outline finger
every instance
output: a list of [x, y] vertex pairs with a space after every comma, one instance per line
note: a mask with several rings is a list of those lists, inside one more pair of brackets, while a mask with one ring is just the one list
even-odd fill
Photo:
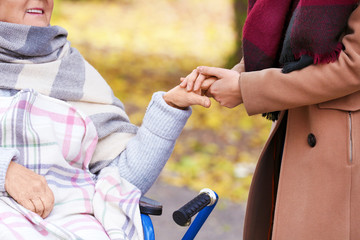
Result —
[[189, 77], [184, 77], [186, 78], [181, 78], [181, 80], [180, 87], [185, 88], [187, 85], [187, 78]]
[[[180, 85], [181, 87], [185, 88], [187, 85], [189, 81], [193, 81], [194, 78], [195, 80], [198, 74], [195, 68], [189, 75], [185, 77], [185, 78]], [[192, 90], [192, 87], [191, 88]]]
[[228, 69], [213, 67], [201, 66], [197, 68], [197, 70], [198, 72], [204, 75], [210, 76], [214, 76], [218, 78], [222, 78], [227, 71], [229, 71]]
[[193, 70], [191, 74], [187, 77], [186, 82], [187, 80], [187, 91], [192, 91], [193, 87], [195, 81], [198, 76], [198, 72], [195, 68], [195, 70]]
[[213, 98], [215, 98], [214, 94], [213, 93], [213, 85], [212, 85], [206, 90], [205, 95], [205, 96]]
[[195, 81], [193, 90], [196, 91], [200, 89], [200, 87], [205, 79], [206, 79], [206, 76], [202, 74], [199, 74]]
[[212, 77], [213, 78], [209, 78], [205, 79], [201, 85], [201, 89], [204, 90], [205, 90], [209, 89], [212, 84], [217, 80], [216, 78]]
[[211, 106], [211, 102], [209, 98], [205, 96], [197, 95], [199, 94], [192, 93], [190, 97], [191, 105], [200, 105], [204, 107], [209, 108]]
[[193, 91], [194, 93], [198, 95], [202, 95], [202, 90], [200, 89], [196, 91]]
[[186, 78], [182, 78], [180, 79], [181, 81], [180, 85], [179, 83], [180, 87], [185, 88], [187, 84], [187, 82]]
[[34, 212], [41, 216], [43, 215], [44, 209], [44, 205], [40, 198], [36, 198], [34, 199], [30, 199], [30, 200], [34, 206], [35, 210]]
[[19, 204], [25, 208], [33, 212], [35, 212], [35, 208], [33, 204], [30, 200], [26, 199], [28, 200], [24, 200], [18, 201]]
[[46, 194], [43, 199], [44, 207], [44, 211], [42, 217], [45, 218], [49, 215], [53, 208], [54, 204], [54, 195], [51, 189], [49, 187], [46, 193]]

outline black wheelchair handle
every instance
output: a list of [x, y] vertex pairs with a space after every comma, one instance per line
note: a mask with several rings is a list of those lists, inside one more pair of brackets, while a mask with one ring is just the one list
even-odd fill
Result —
[[173, 213], [173, 219], [178, 225], [183, 226], [188, 226], [191, 222], [191, 217], [193, 216], [200, 211], [205, 207], [209, 205], [212, 201], [211, 197], [206, 192], [202, 192], [193, 199], [187, 203], [182, 207], [178, 210]]

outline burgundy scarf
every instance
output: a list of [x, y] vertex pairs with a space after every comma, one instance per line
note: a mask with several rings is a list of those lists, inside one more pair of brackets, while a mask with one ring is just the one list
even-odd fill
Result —
[[[340, 36], [344, 31], [346, 27], [348, 19], [352, 11], [356, 8], [358, 0], [249, 0], [248, 10], [248, 14], [243, 31], [243, 51], [246, 71], [254, 71], [272, 67], [283, 67], [283, 72], [286, 73], [305, 67], [311, 64], [324, 63], [332, 62], [336, 60], [343, 46], [338, 40]], [[272, 120], [277, 120], [278, 112], [275, 113], [265, 113], [263, 115]]]

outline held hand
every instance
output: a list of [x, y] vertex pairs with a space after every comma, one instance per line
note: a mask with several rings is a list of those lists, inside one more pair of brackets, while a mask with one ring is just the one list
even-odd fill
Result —
[[209, 67], [198, 67], [197, 70], [201, 75], [208, 76], [214, 76], [218, 79], [212, 83], [206, 93], [207, 96], [212, 97], [217, 101], [223, 106], [230, 108], [236, 107], [243, 102], [240, 88], [239, 83], [240, 73], [236, 71], [221, 68]]
[[183, 88], [179, 87], [181, 86], [177, 86], [165, 93], [163, 97], [166, 103], [171, 106], [180, 109], [184, 109], [192, 105], [200, 105], [207, 108], [211, 106], [211, 102], [209, 98], [205, 96], [201, 96], [201, 91], [196, 92], [198, 93], [192, 92], [188, 92]]
[[9, 195], [15, 199], [19, 204], [28, 209], [36, 213], [42, 217], [42, 218], [46, 218], [50, 213], [53, 208], [54, 204], [54, 196], [52, 191], [47, 184], [46, 179], [42, 176], [37, 174], [23, 166], [14, 162], [10, 162], [6, 175], [5, 182], [5, 188]]
[[199, 91], [200, 89], [205, 90], [207, 90], [211, 85], [213, 83], [217, 80], [215, 77], [209, 76], [204, 75], [200, 73], [199, 72], [197, 69], [194, 69], [189, 75], [184, 78], [180, 78], [181, 82], [180, 86], [187, 89], [187, 91]]

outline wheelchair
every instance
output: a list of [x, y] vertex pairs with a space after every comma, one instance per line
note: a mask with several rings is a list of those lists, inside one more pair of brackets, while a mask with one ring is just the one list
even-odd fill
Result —
[[[216, 192], [207, 188], [203, 188], [198, 195], [183, 206], [177, 210], [173, 212], [173, 220], [179, 225], [185, 227], [189, 227], [186, 232], [182, 239], [183, 240], [193, 240], [209, 216], [216, 205], [218, 200], [218, 196]], [[151, 220], [151, 215], [156, 215], [158, 216], [162, 214], [162, 205], [158, 202], [152, 199], [143, 196], [140, 200], [140, 206], [141, 218], [143, 227], [144, 235], [144, 240], [155, 240], [155, 234], [154, 227]], [[195, 214], [196, 216], [193, 222], [191, 222], [191, 219]]]

